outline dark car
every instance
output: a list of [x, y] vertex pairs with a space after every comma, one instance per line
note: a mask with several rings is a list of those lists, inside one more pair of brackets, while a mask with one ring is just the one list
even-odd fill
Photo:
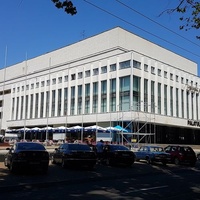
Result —
[[165, 149], [166, 152], [171, 154], [171, 162], [176, 163], [174, 164], [178, 165], [182, 163], [187, 163], [191, 165], [191, 166], [195, 166], [197, 159], [196, 155], [194, 151], [190, 146], [178, 145], [168, 145]]
[[136, 157], [136, 161], [143, 160], [147, 161], [148, 164], [152, 164], [154, 162], [160, 162], [164, 165], [165, 165], [171, 161], [171, 157], [170, 154], [165, 152], [163, 148], [164, 147], [156, 146], [145, 145], [140, 147], [136, 153], [135, 151]]
[[45, 174], [48, 170], [49, 162], [49, 154], [43, 145], [38, 143], [32, 142], [16, 142], [11, 148], [7, 148], [8, 152], [5, 156], [4, 162], [5, 166], [7, 166], [11, 172], [16, 172], [17, 170], [26, 169], [32, 169], [30, 170], [37, 169], [42, 170]]
[[103, 150], [103, 155], [102, 162], [108, 165], [121, 165], [130, 166], [134, 163], [135, 159], [135, 155], [134, 152], [133, 152], [125, 146], [121, 145], [109, 144], [108, 145], [104, 145]]
[[96, 154], [87, 144], [73, 143], [63, 143], [65, 144], [61, 144], [58, 148], [55, 148], [55, 150], [52, 154], [52, 158], [51, 159], [53, 164], [61, 164], [63, 168], [64, 167], [68, 166], [79, 167], [87, 167], [91, 169], [93, 169], [96, 164], [97, 159]]

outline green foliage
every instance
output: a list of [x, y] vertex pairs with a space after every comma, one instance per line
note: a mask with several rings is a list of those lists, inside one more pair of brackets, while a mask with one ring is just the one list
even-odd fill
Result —
[[[171, 9], [167, 10], [168, 13], [177, 12], [183, 15], [179, 18], [182, 22], [183, 24], [179, 26], [180, 30], [184, 30], [187, 31], [191, 29], [199, 29], [200, 27], [200, 3], [199, 1], [191, 0], [179, 0], [179, 4], [178, 5], [175, 9]], [[198, 40], [199, 38], [200, 40], [200, 36], [196, 36]]]
[[63, 1], [56, 0], [52, 0], [52, 1], [58, 9], [64, 9], [64, 11], [68, 14], [74, 15], [77, 13], [76, 6], [75, 8], [72, 2], [67, 0]]

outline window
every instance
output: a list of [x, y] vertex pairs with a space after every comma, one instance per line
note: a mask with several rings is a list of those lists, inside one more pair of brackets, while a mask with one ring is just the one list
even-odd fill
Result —
[[173, 80], [173, 75], [174, 74], [170, 73], [170, 80]]
[[144, 64], [144, 71], [148, 72], [148, 65], [146, 64]]
[[119, 65], [119, 69], [131, 68], [130, 67], [130, 60], [128, 60], [126, 61], [120, 62]]
[[83, 73], [81, 72], [79, 72], [78, 75], [78, 79], [81, 79], [83, 77]]
[[54, 78], [53, 77], [52, 82], [53, 85], [56, 84], [56, 78]]
[[49, 86], [50, 84], [50, 80], [47, 80], [46, 85]]
[[85, 77], [90, 77], [90, 70], [86, 70], [88, 71], [85, 71]]
[[76, 78], [75, 74], [71, 74], [71, 80], [75, 80]]
[[186, 84], [188, 84], [188, 79], [186, 79]]
[[39, 82], [36, 83], [36, 88], [39, 88]]
[[99, 70], [100, 69], [96, 68], [94, 69], [93, 70], [93, 75], [98, 75], [99, 74]]
[[167, 78], [167, 71], [164, 71], [164, 78]]
[[17, 92], [19, 92], [20, 91], [20, 87], [17, 87]]
[[158, 69], [158, 76], [161, 76], [161, 69]]
[[155, 74], [155, 67], [151, 66], [151, 73], [154, 74]]
[[179, 78], [177, 74], [176, 77], [176, 82], [179, 82]]
[[116, 64], [111, 64], [110, 67], [110, 71], [116, 71]]
[[136, 68], [140, 69], [141, 67], [141, 62], [133, 60], [133, 67]]
[[58, 83], [62, 83], [62, 77], [59, 77], [58, 79]]
[[68, 75], [65, 75], [64, 77], [64, 81], [67, 82], [68, 82]]
[[31, 89], [34, 89], [34, 84], [31, 84]]
[[107, 73], [107, 66], [103, 66], [102, 68], [101, 66], [101, 73], [104, 74], [102, 73]]
[[184, 84], [184, 79], [185, 78], [181, 77], [181, 83]]
[[22, 86], [22, 91], [24, 91], [24, 86]]
[[41, 83], [41, 87], [44, 87], [45, 82], [43, 80]]

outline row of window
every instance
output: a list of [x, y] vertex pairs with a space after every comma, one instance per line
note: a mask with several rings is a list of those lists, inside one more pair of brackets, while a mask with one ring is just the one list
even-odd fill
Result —
[[[179, 76], [172, 73], [170, 73], [169, 76], [170, 80], [174, 80], [177, 82], [181, 81], [182, 84], [185, 84], [193, 86], [197, 88], [198, 87], [198, 83], [196, 82], [194, 85], [193, 81], [190, 81], [190, 83], [188, 79], [183, 80], [185, 79], [182, 76], [180, 80], [179, 77]], [[45, 85], [45, 81], [41, 81], [41, 84], [38, 82], [26, 85], [26, 90], [42, 87], [44, 87]], [[131, 60], [127, 60], [119, 63], [119, 69], [131, 68]], [[86, 70], [85, 73], [85, 77], [91, 77], [91, 73], [93, 76], [98, 75], [99, 75], [99, 68], [94, 68], [92, 73], [91, 70]], [[75, 73], [70, 75], [70, 80], [82, 79], [83, 77], [83, 72], [78, 72], [77, 76], [77, 78]], [[51, 84], [54, 85], [58, 83], [62, 83], [63, 81], [63, 77], [58, 77], [58, 79], [54, 78], [51, 80]], [[134, 60], [133, 61], [133, 67], [136, 68], [141, 69], [141, 62]], [[101, 74], [106, 73], [107, 73], [107, 66], [103, 66], [102, 68], [101, 66]], [[111, 66], [110, 64], [110, 71], [116, 71], [116, 64], [112, 64]], [[150, 68], [152, 74], [156, 75], [156, 68], [152, 66], [151, 65], [151, 70]], [[149, 72], [149, 66], [146, 64], [144, 64], [144, 71]], [[162, 76], [162, 72], [161, 69], [157, 69], [157, 74], [158, 76]], [[166, 78], [168, 78], [168, 72], [166, 71], [164, 71], [163, 77]], [[64, 78], [64, 82], [67, 82], [68, 80], [68, 75], [65, 75]], [[50, 80], [46, 80], [46, 86], [48, 86], [50, 85]], [[21, 86], [21, 91], [25, 91], [24, 90], [24, 86]], [[17, 87], [17, 92], [19, 92], [20, 91], [20, 87]], [[16, 88], [13, 88], [13, 92], [15, 92]]]
[[[24, 118], [23, 113], [25, 113], [25, 119], [34, 118], [51, 117], [69, 115], [75, 115], [95, 113], [100, 112], [114, 112], [118, 110], [123, 111], [127, 111], [131, 110], [136, 111], [141, 111], [160, 114], [168, 116], [173, 116], [191, 119], [198, 118], [199, 95], [188, 91], [159, 83], [156, 84], [154, 81], [144, 79], [144, 85], [141, 87], [141, 77], [133, 76], [132, 82], [130, 76], [126, 76], [124, 77], [120, 77], [119, 82], [119, 94], [117, 94], [117, 86], [116, 79], [110, 79], [108, 85], [106, 80], [99, 82], [93, 82], [92, 85], [89, 83], [84, 85], [73, 86], [69, 88], [54, 90], [18, 97], [14, 97], [12, 103], [12, 119], [15, 120]], [[142, 100], [141, 96], [142, 91], [144, 96]], [[99, 83], [101, 90], [99, 91]], [[109, 92], [109, 100], [107, 97]], [[120, 99], [116, 99], [117, 95]], [[154, 93], [157, 89], [157, 94]], [[77, 96], [75, 95], [77, 89]], [[131, 86], [131, 81], [133, 85]], [[160, 106], [163, 105], [163, 108]]]

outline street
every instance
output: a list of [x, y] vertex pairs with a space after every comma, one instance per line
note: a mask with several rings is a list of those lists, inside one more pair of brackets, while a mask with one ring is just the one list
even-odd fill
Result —
[[25, 172], [17, 174], [12, 174], [4, 167], [1, 161], [0, 168], [0, 186], [1, 198], [10, 199], [43, 199], [41, 198], [50, 199], [97, 199], [133, 199], [137, 200], [146, 199], [150, 200], [159, 199], [196, 199], [194, 200], [200, 199], [200, 183], [199, 179], [200, 173], [200, 162], [193, 168], [183, 165], [177, 166], [170, 164], [165, 167], [159, 164], [149, 165], [144, 162], [135, 162], [132, 167], [128, 168], [120, 167], [112, 167], [101, 165], [97, 165], [93, 172], [86, 169], [64, 169], [59, 166], [50, 164], [48, 174], [44, 175], [36, 172], [34, 173]]

